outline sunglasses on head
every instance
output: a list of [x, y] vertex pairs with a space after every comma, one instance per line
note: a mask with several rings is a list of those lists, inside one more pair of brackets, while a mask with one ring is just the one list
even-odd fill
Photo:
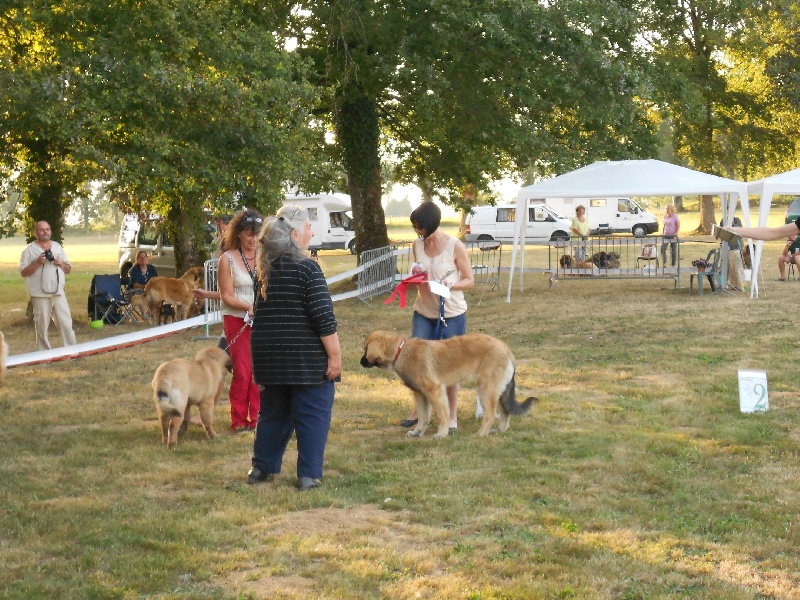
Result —
[[258, 224], [262, 223], [262, 218], [260, 217], [246, 217], [244, 220], [245, 223], [258, 223]]

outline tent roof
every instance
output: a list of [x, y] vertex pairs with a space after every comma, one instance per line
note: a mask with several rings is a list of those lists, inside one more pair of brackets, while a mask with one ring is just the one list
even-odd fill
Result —
[[746, 193], [746, 183], [704, 173], [658, 160], [599, 161], [577, 170], [519, 189], [518, 198], [563, 197], [573, 197], [582, 198], [612, 196], [666, 196], [696, 194]]
[[766, 190], [779, 194], [786, 193], [800, 193], [800, 168], [783, 173], [775, 175], [762, 179], [750, 182], [746, 186], [750, 194], [761, 194]]

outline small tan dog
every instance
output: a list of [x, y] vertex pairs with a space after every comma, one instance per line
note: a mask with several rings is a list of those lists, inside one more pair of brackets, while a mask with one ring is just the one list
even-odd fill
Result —
[[144, 289], [143, 300], [150, 315], [150, 323], [160, 323], [162, 319], [161, 309], [164, 302], [173, 306], [179, 319], [186, 319], [194, 299], [190, 285], [183, 279], [178, 279], [158, 276], [149, 280]]
[[209, 439], [214, 439], [217, 435], [213, 428], [214, 409], [222, 392], [226, 373], [232, 371], [232, 363], [228, 354], [220, 348], [213, 347], [200, 350], [194, 360], [180, 358], [171, 360], [160, 365], [156, 371], [152, 383], [154, 398], [162, 430], [162, 441], [170, 449], [176, 448], [179, 430], [184, 422], [188, 422], [190, 409], [194, 405], [198, 406], [201, 421]]
[[6, 362], [9, 350], [8, 346], [4, 338], [4, 334], [0, 331], [0, 384], [2, 384], [4, 380], [6, 372]]

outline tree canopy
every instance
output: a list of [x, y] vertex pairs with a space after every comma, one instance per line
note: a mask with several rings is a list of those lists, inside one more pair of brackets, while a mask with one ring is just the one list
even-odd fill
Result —
[[103, 180], [122, 209], [161, 214], [178, 242], [178, 263], [190, 261], [203, 210], [230, 210], [247, 205], [271, 212], [289, 187], [302, 192], [350, 191], [358, 250], [388, 243], [381, 199], [388, 164], [392, 180], [421, 186], [424, 196], [464, 207], [490, 192], [490, 182], [507, 175], [544, 176], [599, 160], [654, 157], [668, 147], [673, 160], [713, 173], [743, 178], [797, 165], [798, 113], [797, 7], [787, 1], [705, 0], [551, 0], [543, 3], [512, 0], [303, 0], [296, 2], [224, 0], [202, 3], [186, 0], [65, 0], [47, 3], [10, 0], [0, 8], [0, 175], [19, 189], [28, 220], [48, 219], [58, 237], [66, 208], [89, 180]]

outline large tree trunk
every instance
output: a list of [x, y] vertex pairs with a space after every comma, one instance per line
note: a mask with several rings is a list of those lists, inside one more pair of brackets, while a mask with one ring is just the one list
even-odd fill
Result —
[[204, 236], [201, 206], [187, 206], [187, 204], [197, 204], [190, 201], [184, 203], [174, 200], [168, 213], [166, 228], [173, 242], [176, 271], [175, 276], [179, 276], [191, 267], [203, 265], [206, 258], [206, 247]]
[[700, 203], [700, 223], [696, 231], [697, 234], [702, 235], [707, 235], [711, 233], [712, 224], [716, 223], [715, 213], [715, 209], [713, 201], [713, 196], [707, 195], [702, 195]]
[[356, 249], [359, 254], [364, 251], [389, 245], [384, 211], [381, 202], [381, 184], [379, 142], [379, 125], [375, 102], [364, 94], [359, 88], [351, 87], [349, 96], [340, 99], [336, 119], [336, 130], [339, 145], [342, 151], [344, 166], [346, 171], [353, 215]]
[[470, 185], [463, 189], [461, 194], [464, 204], [469, 206], [471, 208], [462, 208], [460, 218], [460, 222], [458, 235], [459, 239], [464, 240], [466, 233], [466, 221], [472, 207], [476, 206], [477, 200], [477, 190], [474, 185]]
[[50, 168], [52, 158], [48, 149], [48, 143], [44, 140], [39, 140], [26, 146], [32, 156], [19, 183], [26, 188], [27, 198], [27, 209], [24, 220], [29, 242], [34, 239], [33, 232], [35, 223], [44, 220], [51, 226], [52, 239], [59, 242], [63, 241], [64, 218], [65, 212], [71, 201], [64, 196], [64, 185], [61, 175]]

